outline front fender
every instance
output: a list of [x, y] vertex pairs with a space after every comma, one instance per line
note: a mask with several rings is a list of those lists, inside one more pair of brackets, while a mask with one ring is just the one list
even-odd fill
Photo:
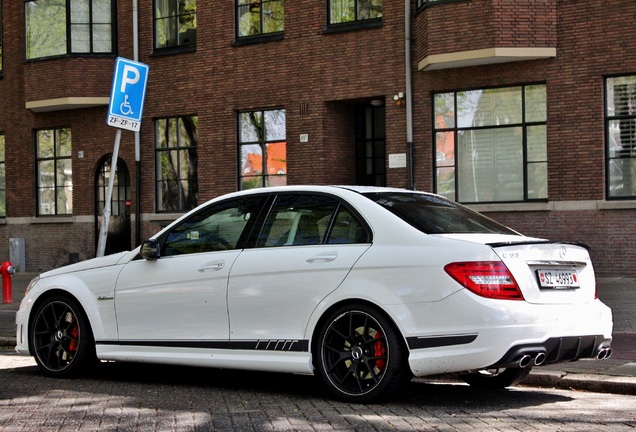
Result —
[[17, 316], [18, 332], [20, 332], [20, 324], [26, 332], [35, 306], [44, 300], [47, 296], [66, 293], [77, 300], [86, 314], [94, 334], [95, 340], [109, 339], [113, 340], [117, 338], [117, 329], [114, 305], [114, 293], [116, 281], [122, 266], [114, 266], [97, 269], [93, 269], [88, 272], [83, 271], [43, 277], [31, 288], [22, 301]]

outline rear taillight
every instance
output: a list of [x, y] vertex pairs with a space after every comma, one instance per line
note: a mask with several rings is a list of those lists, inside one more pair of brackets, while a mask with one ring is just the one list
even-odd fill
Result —
[[447, 273], [460, 284], [474, 293], [480, 296], [494, 299], [517, 300], [524, 300], [522, 293], [516, 281], [504, 263], [500, 261], [485, 262], [460, 262], [448, 264], [444, 268]]

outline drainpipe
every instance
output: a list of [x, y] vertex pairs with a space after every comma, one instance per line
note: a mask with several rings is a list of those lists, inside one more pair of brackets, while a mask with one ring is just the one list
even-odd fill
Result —
[[413, 125], [412, 82], [411, 59], [411, 0], [405, 0], [405, 74], [406, 87], [405, 92], [406, 104], [406, 124], [407, 146], [408, 183], [408, 188], [415, 191], [414, 171], [413, 148]]
[[[141, 174], [140, 145], [140, 132], [134, 132], [135, 154], [136, 177], [135, 188], [135, 246], [141, 244], [141, 214], [140, 209], [141, 201], [140, 196], [141, 188], [140, 184]], [[133, 0], [133, 11], [132, 15], [133, 23], [133, 61], [139, 61], [138, 20], [138, 0]]]

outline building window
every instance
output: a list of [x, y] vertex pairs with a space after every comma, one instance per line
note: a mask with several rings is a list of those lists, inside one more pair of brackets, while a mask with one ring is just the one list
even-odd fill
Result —
[[62, 215], [73, 214], [73, 195], [72, 164], [71, 157], [72, 151], [71, 128], [56, 128], [36, 131], [38, 203], [38, 215]]
[[0, 134], [0, 217], [6, 217], [6, 183], [5, 144], [5, 136], [2, 134]]
[[196, 14], [196, 0], [155, 0], [154, 13], [155, 49], [175, 47], [188, 46], [194, 46], [196, 43], [196, 31], [197, 27]]
[[382, 0], [329, 0], [329, 24], [340, 24], [379, 19], [382, 17]]
[[607, 145], [607, 198], [636, 198], [636, 75], [606, 78], [606, 108], [605, 121]]
[[237, 22], [236, 26], [237, 38], [280, 33], [284, 31], [284, 0], [236, 0], [236, 16]]
[[240, 189], [248, 189], [267, 186], [285, 185], [287, 172], [286, 163], [286, 120], [284, 108], [272, 110], [242, 112], [238, 113], [239, 137], [240, 171]]
[[184, 116], [159, 119], [155, 121], [156, 157], [156, 167], [157, 173], [156, 184], [157, 212], [178, 211], [185, 211], [196, 207], [198, 202], [198, 116]]
[[450, 199], [466, 203], [499, 202], [515, 202], [547, 199], [547, 176], [546, 85], [540, 84], [434, 94], [434, 113], [436, 192]]
[[2, 76], [3, 66], [2, 58], [3, 48], [3, 42], [2, 38], [3, 34], [3, 29], [2, 8], [2, 1], [0, 0], [0, 76]]
[[112, 0], [31, 0], [25, 2], [26, 44], [26, 59], [32, 59], [65, 55], [70, 54], [113, 54], [114, 27], [113, 23], [114, 7]]

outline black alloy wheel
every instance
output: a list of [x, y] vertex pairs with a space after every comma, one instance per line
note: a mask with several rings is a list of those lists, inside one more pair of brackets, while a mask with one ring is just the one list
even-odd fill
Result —
[[329, 389], [340, 398], [352, 402], [364, 403], [388, 397], [412, 377], [407, 363], [406, 349], [394, 327], [383, 315], [370, 306], [357, 305], [343, 308], [336, 311], [326, 321], [318, 338], [317, 356], [318, 372]]
[[56, 377], [65, 377], [74, 375], [83, 370], [91, 363], [96, 362], [95, 347], [92, 331], [81, 307], [73, 300], [64, 296], [58, 296], [47, 299], [39, 305], [35, 311], [30, 333], [30, 343], [31, 351], [39, 367], [46, 375]]

